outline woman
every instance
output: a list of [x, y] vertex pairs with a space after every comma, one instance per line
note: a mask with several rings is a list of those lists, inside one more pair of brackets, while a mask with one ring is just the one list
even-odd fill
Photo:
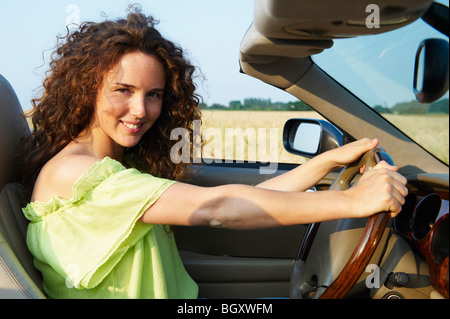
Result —
[[364, 174], [356, 186], [345, 191], [302, 192], [314, 185], [335, 168], [347, 165], [378, 144], [377, 140], [363, 139], [320, 155], [286, 174], [270, 179], [254, 187], [243, 185], [229, 185], [205, 188], [179, 182], [189, 174], [185, 163], [175, 164], [170, 159], [170, 150], [175, 141], [170, 140], [170, 131], [179, 127], [190, 129], [194, 119], [199, 119], [199, 98], [194, 94], [193, 76], [194, 68], [185, 60], [181, 49], [165, 39], [155, 30], [153, 21], [135, 8], [125, 19], [100, 23], [86, 23], [59, 45], [50, 65], [51, 72], [45, 81], [43, 97], [35, 100], [32, 115], [34, 133], [24, 144], [24, 183], [31, 202], [23, 210], [30, 222], [27, 235], [27, 244], [35, 259], [35, 265], [43, 274], [45, 292], [53, 298], [197, 298], [197, 286], [183, 268], [171, 233], [163, 225], [204, 225], [234, 228], [257, 228], [306, 223], [349, 217], [365, 217], [383, 210], [398, 215], [407, 193], [405, 178], [397, 173], [397, 168], [383, 162]]

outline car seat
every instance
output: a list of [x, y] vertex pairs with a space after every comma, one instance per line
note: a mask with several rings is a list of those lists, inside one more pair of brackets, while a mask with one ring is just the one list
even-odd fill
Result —
[[11, 85], [4, 77], [0, 74], [0, 299], [36, 299], [45, 298], [42, 288], [42, 276], [33, 266], [33, 258], [28, 250], [25, 242], [27, 225], [27, 221], [22, 212], [22, 186], [15, 182], [15, 155], [19, 151], [21, 137], [31, 134], [18, 99]]

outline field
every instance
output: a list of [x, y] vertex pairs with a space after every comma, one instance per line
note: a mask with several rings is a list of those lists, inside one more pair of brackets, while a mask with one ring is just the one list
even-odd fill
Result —
[[[213, 138], [206, 139], [202, 156], [205, 158], [214, 156], [214, 150], [220, 158], [230, 158], [222, 155], [227, 154], [235, 154], [235, 158], [241, 160], [255, 160], [254, 154], [256, 153], [256, 159], [265, 162], [269, 160], [287, 163], [302, 163], [305, 159], [291, 154], [285, 151], [282, 142], [282, 132], [285, 121], [292, 117], [303, 118], [321, 118], [316, 112], [280, 112], [258, 111], [213, 111], [203, 110], [202, 132], [211, 128], [212, 131], [220, 135]], [[440, 159], [447, 163], [449, 162], [449, 124], [448, 115], [386, 115], [386, 118], [392, 123], [406, 132], [406, 134], [424, 145], [428, 146], [430, 151], [437, 155]], [[227, 140], [226, 128], [236, 128], [239, 127], [243, 130], [250, 129], [248, 132], [255, 132], [257, 137], [259, 128], [265, 128], [266, 134], [266, 156], [259, 157], [260, 149], [251, 148], [250, 144], [259, 144], [248, 142], [253, 139], [251, 134], [241, 134], [242, 139], [245, 141], [246, 147], [244, 152], [239, 151], [239, 147], [236, 146], [239, 136], [236, 137], [234, 143], [226, 143], [222, 141], [220, 152], [211, 145], [217, 146], [217, 137]], [[277, 136], [270, 137], [269, 128], [278, 128]], [[270, 147], [270, 145], [276, 146], [276, 153]]]
[[449, 115], [387, 115], [386, 118], [396, 126], [400, 128], [409, 136], [422, 145], [426, 145], [429, 151], [446, 163], [449, 163]]
[[[303, 163], [305, 159], [285, 151], [282, 140], [282, 132], [284, 123], [291, 118], [322, 118], [316, 112], [292, 112], [286, 111], [280, 112], [258, 111], [215, 111], [202, 110], [202, 124], [201, 129], [204, 143], [202, 153], [202, 158], [222, 158], [255, 161], [289, 163]], [[448, 115], [385, 115], [389, 121], [406, 132], [406, 134], [423, 144], [428, 146], [429, 150], [446, 163], [449, 163], [449, 120]], [[227, 135], [226, 128], [242, 128], [241, 132], [235, 129], [230, 131], [234, 136]], [[266, 144], [259, 143], [258, 138], [265, 137]], [[277, 128], [276, 134], [271, 134], [270, 128]], [[243, 148], [239, 144], [240, 140], [244, 142]]]
[[[283, 127], [285, 122], [291, 118], [320, 118], [316, 112], [293, 112], [285, 111], [281, 112], [259, 111], [210, 111], [204, 110], [202, 113], [202, 133], [205, 135], [210, 130], [217, 133], [213, 138], [204, 136], [205, 143], [202, 154], [203, 158], [224, 158], [228, 159], [233, 157], [237, 160], [243, 160], [267, 162], [298, 163], [305, 162], [304, 158], [288, 153], [284, 148], [282, 140]], [[265, 136], [266, 145], [254, 142]], [[243, 140], [245, 144], [244, 152], [238, 145], [239, 140]], [[230, 132], [226, 132], [227, 128], [241, 128], [243, 133], [235, 129]], [[217, 143], [217, 137], [222, 137], [222, 142]], [[230, 133], [235, 133], [234, 140], [230, 137]], [[221, 150], [214, 148], [218, 143]], [[234, 154], [234, 156], [226, 156], [229, 154]]]

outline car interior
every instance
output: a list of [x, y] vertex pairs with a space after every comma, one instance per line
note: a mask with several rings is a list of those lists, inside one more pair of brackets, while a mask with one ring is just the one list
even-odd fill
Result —
[[[364, 104], [361, 100], [322, 70], [311, 58], [332, 47], [335, 40], [389, 32], [421, 19], [448, 33], [448, 8], [430, 0], [377, 0], [381, 18], [379, 29], [366, 26], [366, 2], [356, 0], [341, 2], [337, 6], [335, 1], [255, 0], [254, 17], [249, 17], [250, 26], [241, 42], [238, 71], [289, 93], [310, 106], [333, 125], [333, 129], [317, 120], [321, 128], [322, 151], [368, 136], [378, 137], [386, 151], [379, 150], [365, 158], [352, 169], [332, 172], [315, 186], [316, 191], [348, 188], [362, 165], [373, 166], [376, 158], [395, 162], [401, 174], [407, 177], [410, 193], [399, 217], [392, 220], [381, 214], [369, 219], [352, 219], [258, 230], [235, 230], [204, 227], [174, 227], [173, 231], [182, 260], [188, 272], [199, 285], [199, 298], [292, 298], [297, 299], [328, 298], [417, 299], [449, 298], [448, 275], [448, 237], [449, 169], [447, 164], [433, 156], [404, 133]], [[20, 139], [30, 132], [21, 107], [13, 88], [4, 77], [0, 75], [0, 213], [0, 298], [40, 299], [46, 297], [42, 289], [42, 280], [25, 245], [27, 221], [22, 213], [21, 186], [15, 182], [14, 156], [20, 146]], [[212, 186], [234, 183], [254, 185], [272, 176], [259, 174], [260, 163], [213, 163], [201, 164], [195, 171], [191, 183], [204, 186]], [[297, 128], [306, 121], [294, 120], [286, 124], [284, 140], [287, 150]], [[277, 175], [294, 168], [294, 164], [278, 164]], [[448, 43], [447, 39], [447, 70], [442, 91], [448, 91]], [[375, 273], [367, 270], [370, 265], [377, 266], [376, 281], [371, 281]]]

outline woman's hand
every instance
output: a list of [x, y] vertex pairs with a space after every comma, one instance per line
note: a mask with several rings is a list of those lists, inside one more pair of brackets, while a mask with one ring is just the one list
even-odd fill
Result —
[[392, 218], [399, 214], [405, 201], [404, 197], [409, 193], [406, 187], [407, 179], [397, 172], [399, 168], [390, 165], [383, 160], [370, 170], [364, 173], [356, 185], [346, 191], [353, 199], [353, 207], [352, 211], [356, 213], [358, 217], [366, 217], [375, 213], [384, 212], [388, 212]]
[[[364, 153], [378, 146], [378, 139], [372, 139], [365, 138], [326, 152], [321, 154], [292, 170], [286, 173], [267, 180], [257, 185], [258, 187], [275, 190], [286, 191], [304, 191], [317, 184], [323, 178], [333, 170], [337, 168], [341, 168], [354, 162], [360, 158]], [[362, 167], [361, 174], [363, 169]]]
[[[381, 161], [372, 169], [364, 173], [356, 185], [349, 190], [349, 193], [354, 196], [354, 212], [361, 217], [366, 217], [375, 213], [384, 212], [388, 212], [392, 218], [400, 213], [403, 204], [408, 193], [406, 186], [407, 179], [398, 173], [398, 168], [389, 164], [385, 161]], [[378, 139], [372, 139], [364, 138], [330, 151], [329, 157], [333, 157], [334, 164], [338, 167], [343, 167], [352, 163], [359, 159], [364, 153], [378, 146], [379, 142]], [[362, 167], [359, 173], [363, 173], [365, 167]]]
[[327, 152], [330, 159], [333, 163], [335, 167], [344, 167], [354, 162], [360, 158], [363, 154], [372, 149], [378, 146], [379, 142], [378, 139], [373, 139], [365, 138], [347, 144], [345, 145]]

